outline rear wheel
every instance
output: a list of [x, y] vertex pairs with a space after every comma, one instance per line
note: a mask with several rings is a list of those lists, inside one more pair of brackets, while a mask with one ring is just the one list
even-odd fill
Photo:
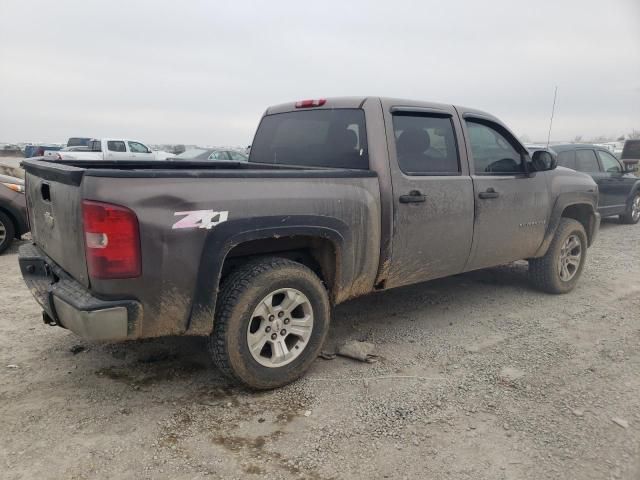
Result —
[[286, 259], [273, 257], [250, 262], [231, 273], [224, 282], [221, 290], [213, 332], [209, 341], [210, 352], [214, 362], [225, 375], [238, 382], [255, 389], [271, 389], [287, 384], [301, 376], [309, 367], [320, 352], [328, 331], [330, 319], [330, 306], [327, 292], [321, 280], [306, 266]]
[[537, 288], [549, 293], [562, 294], [573, 290], [581, 274], [586, 258], [587, 238], [583, 225], [576, 220], [568, 218], [562, 218], [547, 253], [542, 257], [529, 260], [529, 271], [532, 282]]
[[0, 211], [0, 253], [3, 253], [11, 244], [14, 238], [15, 234], [15, 229], [14, 225], [12, 221], [7, 215]]
[[626, 212], [622, 215], [620, 215], [620, 219], [623, 223], [628, 224], [636, 224], [640, 219], [640, 191], [633, 198], [627, 208]]

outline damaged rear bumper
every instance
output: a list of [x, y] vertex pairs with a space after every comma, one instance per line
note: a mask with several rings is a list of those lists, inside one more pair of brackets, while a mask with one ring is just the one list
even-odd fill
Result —
[[19, 263], [24, 280], [34, 297], [43, 308], [45, 322], [63, 327], [86, 339], [98, 341], [124, 340], [138, 338], [140, 321], [142, 316], [142, 306], [135, 300], [105, 300], [95, 297], [89, 291], [63, 271], [34, 244], [21, 245], [19, 252]]

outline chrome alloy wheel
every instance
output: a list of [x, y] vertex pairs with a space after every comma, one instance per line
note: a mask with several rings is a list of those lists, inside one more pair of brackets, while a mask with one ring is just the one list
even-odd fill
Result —
[[561, 248], [558, 265], [560, 279], [565, 282], [570, 281], [576, 274], [580, 266], [582, 254], [582, 244], [580, 238], [576, 235], [570, 235], [566, 240]]
[[298, 290], [291, 288], [284, 288], [275, 291], [266, 296], [257, 306], [254, 310], [249, 323], [247, 334], [248, 347], [254, 360], [263, 366], [273, 368], [284, 366], [296, 359], [304, 350], [308, 343], [313, 329], [313, 310], [308, 297]]
[[6, 226], [0, 220], [0, 244], [1, 244], [5, 241], [7, 233]]

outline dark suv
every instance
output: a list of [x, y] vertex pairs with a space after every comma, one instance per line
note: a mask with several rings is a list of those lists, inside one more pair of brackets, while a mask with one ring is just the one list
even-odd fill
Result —
[[624, 167], [613, 154], [609, 152], [606, 148], [588, 144], [564, 144], [562, 145], [553, 145], [552, 149], [558, 154], [558, 165], [566, 167], [589, 174], [596, 182], [599, 188], [599, 202], [598, 211], [603, 217], [619, 215], [621, 221], [630, 224], [636, 224], [640, 219], [640, 179]]
[[11, 244], [14, 238], [18, 238], [29, 230], [28, 225], [24, 191], [25, 193], [24, 180], [15, 177], [4, 175], [0, 175], [0, 254], [4, 252]]

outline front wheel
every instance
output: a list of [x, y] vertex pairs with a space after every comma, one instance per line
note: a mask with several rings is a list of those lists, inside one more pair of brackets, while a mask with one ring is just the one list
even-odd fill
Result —
[[12, 221], [7, 215], [0, 211], [0, 253], [3, 253], [11, 244], [14, 238], [15, 232], [15, 228]]
[[636, 193], [627, 208], [626, 212], [620, 216], [621, 223], [630, 224], [636, 224], [640, 219], [640, 193]]
[[586, 259], [587, 245], [587, 238], [583, 225], [576, 220], [568, 218], [562, 218], [549, 248], [543, 257], [529, 260], [529, 271], [532, 282], [539, 289], [549, 293], [560, 294], [573, 290], [581, 274]]
[[224, 281], [219, 298], [213, 333], [210, 338], [209, 347], [213, 361], [226, 376], [251, 388], [260, 389], [276, 388], [292, 382], [305, 372], [320, 352], [328, 331], [330, 320], [330, 305], [327, 291], [318, 276], [304, 265], [282, 258], [273, 257], [250, 262], [233, 271]]

